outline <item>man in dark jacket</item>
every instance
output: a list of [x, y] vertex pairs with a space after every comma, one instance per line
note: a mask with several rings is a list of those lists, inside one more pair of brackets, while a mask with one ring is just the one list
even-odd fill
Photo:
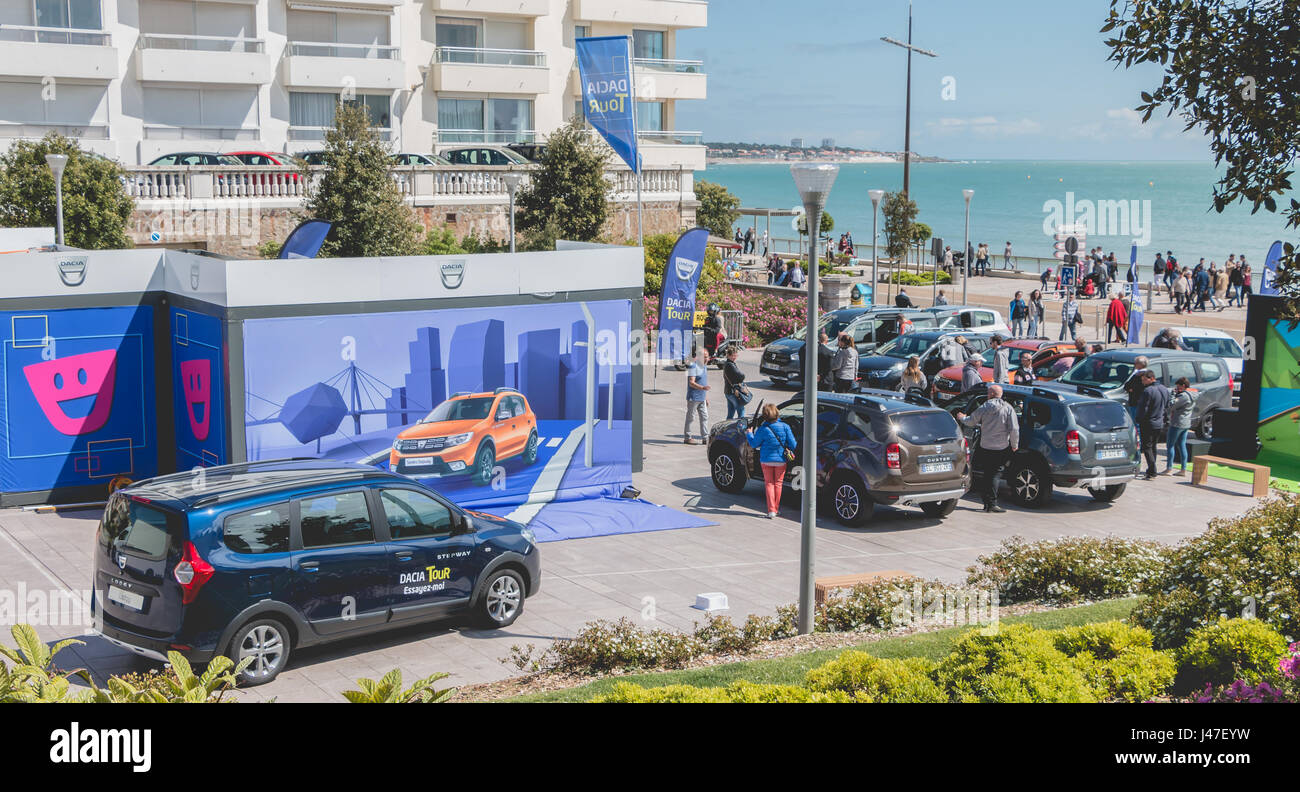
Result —
[[904, 288], [900, 288], [899, 292], [895, 295], [895, 303], [896, 307], [905, 309], [914, 307], [914, 305]]
[[[818, 371], [819, 375], [818, 390], [831, 391], [830, 377], [831, 365], [835, 351], [829, 343], [829, 337], [824, 329], [819, 331], [816, 352], [818, 360]], [[807, 360], [807, 346], [806, 342], [800, 351], [800, 361]]]
[[1156, 464], [1156, 445], [1159, 437], [1166, 431], [1166, 414], [1169, 406], [1170, 396], [1168, 389], [1156, 380], [1155, 373], [1148, 369], [1141, 372], [1141, 381], [1144, 387], [1138, 399], [1136, 420], [1138, 426], [1142, 452], [1147, 464], [1146, 480], [1151, 480], [1157, 477]]

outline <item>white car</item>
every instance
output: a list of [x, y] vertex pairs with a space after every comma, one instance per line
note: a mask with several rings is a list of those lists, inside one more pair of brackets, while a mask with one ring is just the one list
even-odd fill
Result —
[[1242, 384], [1241, 380], [1244, 366], [1244, 353], [1240, 344], [1228, 333], [1216, 329], [1188, 327], [1175, 328], [1180, 334], [1184, 344], [1193, 351], [1216, 356], [1223, 360], [1232, 376], [1232, 394], [1235, 401], [1240, 395]]
[[974, 306], [959, 306], [943, 305], [924, 309], [936, 315], [937, 329], [952, 330], [967, 330], [980, 333], [993, 333], [1000, 334], [1007, 338], [1011, 337], [1010, 328], [999, 311], [987, 308]]

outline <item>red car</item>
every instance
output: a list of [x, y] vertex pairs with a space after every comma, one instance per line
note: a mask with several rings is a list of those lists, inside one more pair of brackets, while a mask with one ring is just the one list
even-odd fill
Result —
[[[260, 151], [240, 151], [238, 152], [230, 152], [229, 156], [234, 157], [246, 165], [265, 166], [298, 169], [299, 161], [290, 155], [283, 153]], [[292, 180], [296, 181], [300, 178], [296, 171], [292, 176]]]
[[[1028, 352], [1033, 355], [1031, 364], [1038, 380], [1055, 380], [1076, 361], [1078, 354], [1073, 341], [1046, 341], [1038, 339], [1015, 339], [1002, 344], [1009, 349], [1009, 362], [1012, 369], [1018, 368], [1021, 352]], [[935, 377], [936, 398], [940, 402], [947, 402], [961, 393], [962, 366], [944, 368]], [[991, 366], [994, 350], [990, 348], [982, 355], [984, 362], [979, 372], [984, 382], [993, 382], [993, 370]]]

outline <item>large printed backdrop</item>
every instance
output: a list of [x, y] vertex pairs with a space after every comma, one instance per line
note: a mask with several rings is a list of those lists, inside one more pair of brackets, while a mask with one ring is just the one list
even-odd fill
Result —
[[0, 353], [3, 357], [0, 417], [0, 491], [37, 491], [80, 485], [105, 485], [118, 476], [137, 480], [157, 473], [157, 441], [153, 413], [155, 378], [152, 338], [152, 308], [144, 306], [18, 312], [0, 312]]
[[[583, 498], [615, 497], [631, 479], [631, 367], [627, 358], [630, 300], [524, 306], [248, 320], [244, 324], [247, 453], [250, 460], [295, 456], [309, 456], [387, 466], [397, 434], [413, 427], [452, 394], [491, 392], [503, 387], [521, 391], [536, 416], [540, 442], [536, 461], [526, 465], [519, 453], [498, 462], [502, 472], [487, 484], [477, 484], [464, 474], [421, 479], [464, 506], [497, 508]], [[589, 399], [595, 399], [592, 464], [586, 465], [586, 410]], [[594, 338], [597, 350], [595, 385], [589, 392], [586, 343]]]

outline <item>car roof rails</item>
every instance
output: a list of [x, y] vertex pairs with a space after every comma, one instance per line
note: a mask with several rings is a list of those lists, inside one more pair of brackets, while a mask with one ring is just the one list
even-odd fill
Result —
[[459, 391], [461, 392], [456, 392], [450, 395], [448, 398], [456, 398], [474, 395], [472, 391]]
[[1032, 387], [1031, 390], [1032, 395], [1040, 398], [1049, 399], [1057, 401], [1061, 401], [1061, 393], [1059, 392], [1037, 387]]
[[1102, 398], [1106, 395], [1099, 389], [1084, 385], [1076, 385], [1076, 393], [1079, 395], [1085, 395], [1100, 398]]
[[505, 386], [502, 387], [499, 387], [494, 390], [493, 394], [510, 393], [520, 393], [516, 388]]

